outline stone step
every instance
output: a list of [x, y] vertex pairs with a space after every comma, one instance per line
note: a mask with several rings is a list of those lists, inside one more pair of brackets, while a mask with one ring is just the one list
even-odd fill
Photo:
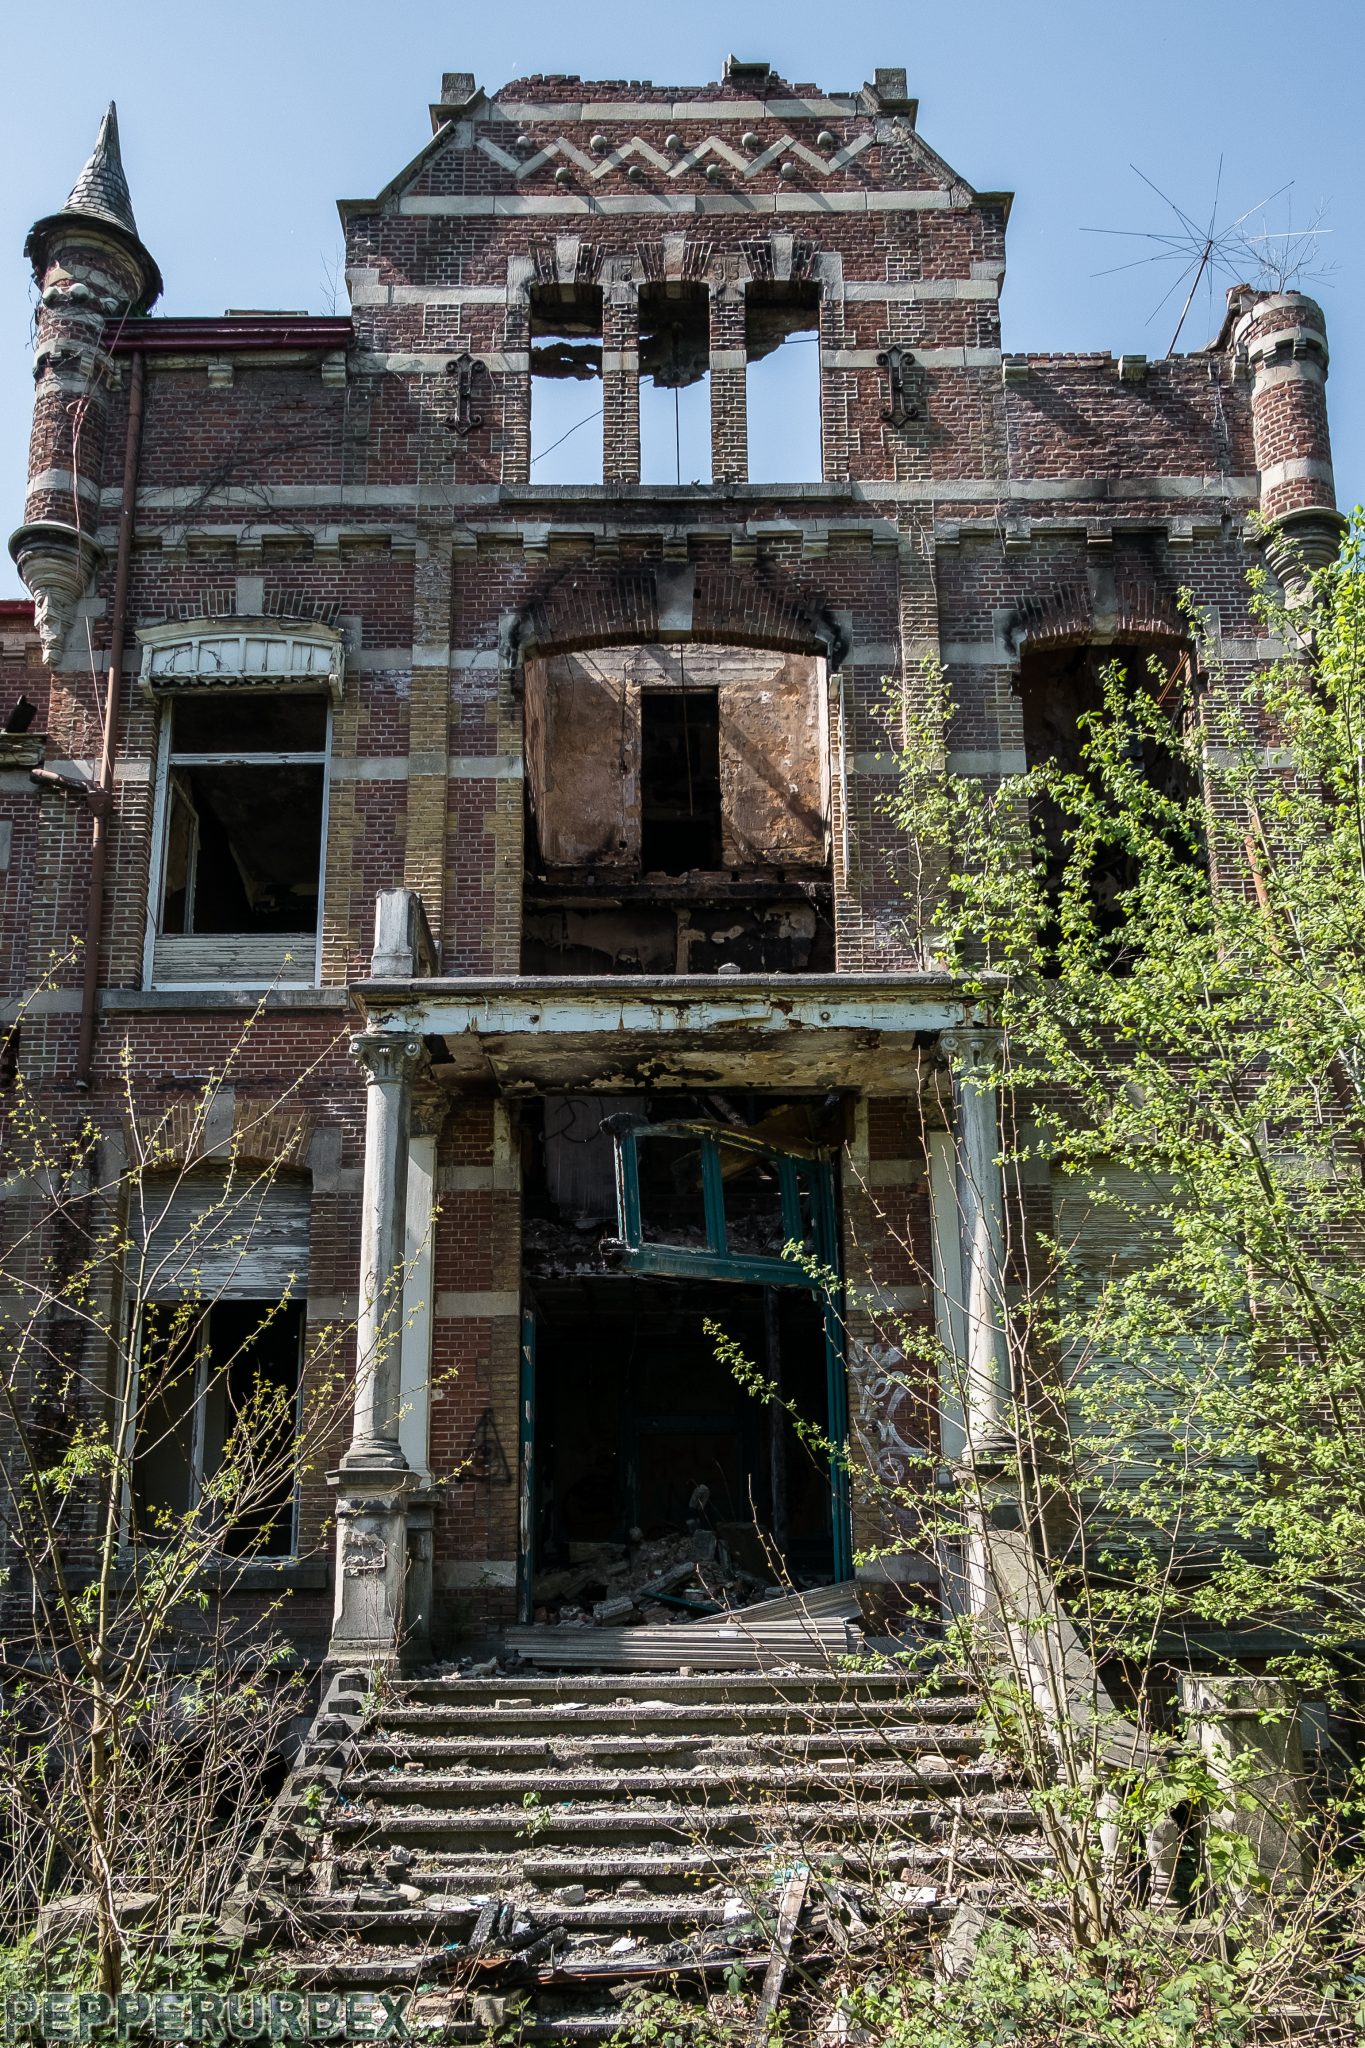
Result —
[[[364, 1725], [363, 1736], [437, 1740], [485, 1734], [490, 1738], [553, 1735], [566, 1729], [624, 1734], [657, 1732], [778, 1733], [806, 1730], [834, 1732], [850, 1729], [906, 1725], [971, 1728], [977, 1717], [977, 1703], [969, 1698], [938, 1700], [909, 1699], [900, 1692], [875, 1700], [689, 1702], [650, 1698], [628, 1701], [570, 1698], [527, 1702], [511, 1694], [499, 1703], [458, 1701], [417, 1707], [390, 1705]], [[317, 1734], [341, 1738], [352, 1732], [334, 1716], [318, 1724]]]
[[[564, 1928], [570, 1952], [601, 1948], [622, 1937], [634, 1937], [644, 1949], [700, 1940], [704, 1951], [711, 1937], [751, 1947], [770, 1938], [778, 1907], [772, 1892], [743, 1897], [748, 1916], [738, 1919], [722, 1898], [706, 1902], [691, 1894], [663, 1899], [609, 1899], [569, 1908], [538, 1900], [513, 1937], [527, 1942], [554, 1928]], [[304, 1897], [295, 1904], [303, 1929], [316, 1935], [329, 1930], [402, 1947], [417, 1943], [450, 1951], [467, 1942], [477, 1926], [480, 1907], [470, 1900], [435, 1897], [423, 1904], [401, 1903], [360, 1903], [343, 1893]], [[945, 1917], [953, 1902], [940, 1899], [897, 1905], [897, 1923], [928, 1926]]]
[[[389, 1681], [374, 1698], [377, 1713], [423, 1706], [475, 1705], [524, 1700], [534, 1705], [559, 1700], [585, 1703], [657, 1700], [678, 1705], [735, 1702], [808, 1704], [816, 1701], [903, 1700], [913, 1691], [914, 1673], [893, 1671], [841, 1673], [799, 1670], [788, 1673], [693, 1673], [685, 1676], [676, 1672], [540, 1674], [505, 1673], [482, 1679], [457, 1674]], [[936, 1695], [946, 1704], [966, 1697], [965, 1684], [953, 1674], [935, 1673]], [[359, 1687], [354, 1697], [372, 1697]]]
[[[650, 1891], [665, 1891], [682, 1882], [742, 1882], [747, 1873], [767, 1866], [763, 1850], [717, 1846], [698, 1850], [656, 1850], [647, 1855], [563, 1851], [556, 1854], [482, 1852], [459, 1858], [417, 1856], [402, 1871], [402, 1882], [432, 1892], [500, 1895], [520, 1884], [547, 1892], [579, 1883], [587, 1890], [609, 1890], [622, 1883], [642, 1883]], [[989, 1876], [1015, 1866], [1047, 1864], [1049, 1854], [1041, 1840], [1017, 1835], [1004, 1844], [937, 1841], [879, 1841], [864, 1848], [854, 1842], [816, 1858], [817, 1869], [855, 1878], [874, 1872], [912, 1870], [914, 1882], [930, 1882], [951, 1867], [962, 1875]]]
[[[834, 1798], [810, 1804], [718, 1801], [693, 1805], [628, 1803], [602, 1808], [575, 1801], [533, 1809], [471, 1806], [451, 1809], [393, 1805], [380, 1814], [342, 1805], [328, 1820], [338, 1850], [357, 1838], [379, 1861], [384, 1847], [400, 1846], [451, 1853], [501, 1848], [510, 1853], [597, 1844], [671, 1848], [704, 1842], [740, 1846], [785, 1844], [791, 1854], [811, 1853], [815, 1845], [854, 1843], [887, 1829], [927, 1839], [951, 1825], [957, 1799], [894, 1801], [883, 1798], [860, 1805]], [[1000, 1833], [1035, 1832], [1035, 1816], [1022, 1800], [973, 1798], [970, 1828], [978, 1839]]]
[[552, 1810], [566, 1805], [611, 1807], [623, 1802], [675, 1798], [681, 1791], [692, 1805], [728, 1804], [739, 1798], [846, 1799], [852, 1791], [867, 1802], [929, 1788], [949, 1794], [987, 1792], [1008, 1781], [1007, 1766], [990, 1758], [958, 1764], [936, 1755], [914, 1756], [874, 1766], [859, 1757], [841, 1756], [785, 1768], [740, 1754], [725, 1761], [705, 1759], [685, 1773], [640, 1768], [611, 1773], [582, 1769], [571, 1771], [558, 1764], [544, 1771], [451, 1772], [391, 1768], [382, 1772], [348, 1772], [341, 1785], [347, 1799], [373, 1802], [387, 1816], [416, 1805], [451, 1811], [513, 1805]]
[[358, 1740], [351, 1759], [360, 1770], [467, 1768], [472, 1770], [553, 1768], [560, 1765], [602, 1769], [614, 1762], [622, 1766], [711, 1763], [723, 1769], [738, 1755], [780, 1763], [844, 1757], [863, 1761], [900, 1755], [942, 1755], [964, 1760], [982, 1755], [987, 1744], [979, 1729], [888, 1722], [878, 1726], [849, 1725], [835, 1732], [754, 1731], [741, 1726], [731, 1734], [678, 1728], [668, 1733], [611, 1734], [592, 1725], [576, 1728], [565, 1726], [554, 1734], [498, 1736], [494, 1733], [432, 1737], [381, 1732]]

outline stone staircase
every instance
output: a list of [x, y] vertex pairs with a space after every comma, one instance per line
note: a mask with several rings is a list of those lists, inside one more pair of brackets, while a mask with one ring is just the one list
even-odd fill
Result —
[[1029, 1810], [985, 1745], [971, 1697], [947, 1684], [933, 1697], [912, 1696], [902, 1676], [811, 1672], [440, 1676], [393, 1681], [371, 1694], [364, 1672], [335, 1678], [244, 1889], [256, 1942], [268, 1947], [274, 1977], [288, 1964], [301, 1986], [318, 1990], [401, 1989], [421, 1993], [413, 2014], [442, 2020], [450, 2040], [628, 2041], [631, 1988], [673, 1989], [684, 1999], [757, 1993], [790, 1965], [789, 1995], [864, 1945], [927, 1940], [966, 1895], [992, 1895], [1010, 1874], [1036, 1872], [1047, 1860]]

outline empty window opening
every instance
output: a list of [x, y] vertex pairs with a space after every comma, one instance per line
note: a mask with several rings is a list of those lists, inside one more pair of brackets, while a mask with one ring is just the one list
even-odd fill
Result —
[[216, 1533], [226, 1555], [290, 1555], [296, 1548], [293, 1456], [304, 1323], [303, 1303], [262, 1300], [220, 1300], [208, 1305], [185, 1302], [149, 1304], [142, 1313], [139, 1349], [139, 1394], [133, 1472], [133, 1540], [154, 1541], [171, 1536], [187, 1515], [197, 1514], [207, 1534]]
[[[1104, 671], [1114, 665], [1123, 671], [1127, 691], [1153, 693], [1168, 709], [1186, 696], [1188, 664], [1177, 645], [1148, 645], [1081, 646], [1024, 651], [1020, 681], [1026, 761], [1031, 769], [1050, 762], [1063, 772], [1096, 777], [1087, 757], [1085, 720], [1103, 711]], [[1115, 941], [1115, 967], [1122, 967], [1123, 898], [1139, 880], [1138, 860], [1131, 850], [1115, 841], [1096, 846], [1087, 882], [1099, 931]], [[1184, 803], [1195, 794], [1195, 785], [1186, 761], [1154, 735], [1133, 734], [1133, 759], [1153, 788]], [[1056, 802], [1046, 797], [1036, 801], [1033, 822], [1043, 838], [1047, 889], [1054, 901], [1059, 896], [1073, 856], [1068, 817]], [[1192, 857], [1188, 844], [1181, 844], [1181, 857]]]
[[531, 411], [530, 481], [539, 484], [601, 484], [603, 476], [602, 297], [600, 287], [538, 287], [531, 294], [530, 335]]
[[717, 689], [687, 689], [676, 691], [644, 690], [641, 695], [641, 859], [645, 871], [671, 875], [720, 869], [722, 861], [719, 701]]
[[748, 476], [751, 483], [820, 481], [823, 475], [820, 416], [820, 379], [817, 287], [806, 284], [761, 283], [750, 285], [746, 294], [746, 398], [748, 445]]
[[642, 287], [639, 298], [639, 380], [641, 481], [650, 484], [710, 483], [711, 479], [711, 405], [709, 352], [709, 296], [704, 286], [672, 282]]
[[158, 927], [162, 934], [317, 934], [319, 912], [329, 709], [324, 697], [223, 694], [177, 699], [171, 707], [169, 740], [165, 757], [164, 848]]
[[191, 1513], [227, 1555], [288, 1555], [295, 1550], [296, 1449], [309, 1265], [310, 1186], [288, 1175], [257, 1181], [245, 1175], [148, 1175], [132, 1197], [127, 1229], [136, 1254], [129, 1273], [140, 1291], [136, 1333], [138, 1365], [129, 1514], [129, 1537], [154, 1542]]
[[647, 644], [595, 649], [527, 662], [525, 683], [526, 855], [522, 966], [525, 973], [670, 975], [745, 972], [828, 972], [835, 964], [829, 834], [828, 711], [823, 661], [814, 656], [731, 646]]

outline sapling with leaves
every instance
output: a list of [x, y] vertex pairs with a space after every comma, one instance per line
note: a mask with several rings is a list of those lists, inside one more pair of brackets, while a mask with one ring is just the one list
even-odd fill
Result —
[[64, 1941], [77, 1974], [106, 1992], [150, 1981], [175, 1929], [212, 1928], [260, 1829], [288, 1725], [307, 1704], [303, 1670], [289, 1643], [289, 1563], [331, 1541], [325, 1514], [299, 1515], [298, 1501], [344, 1443], [351, 1398], [344, 1323], [310, 1321], [278, 1222], [303, 1200], [297, 1155], [302, 1090], [334, 1045], [266, 1101], [240, 1087], [264, 1003], [194, 1094], [144, 1103], [131, 1047], [123, 1048], [119, 1088], [104, 1123], [17, 1079], [5, 1106], [5, 1231], [0, 1243], [1, 1424], [0, 1537], [4, 1548], [0, 1802], [8, 1817], [0, 1909], [13, 1975], [41, 1979]]

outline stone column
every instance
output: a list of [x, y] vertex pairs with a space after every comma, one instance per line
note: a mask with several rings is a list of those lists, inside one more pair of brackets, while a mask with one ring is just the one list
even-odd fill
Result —
[[955, 1178], [961, 1245], [965, 1345], [964, 1426], [968, 1462], [997, 1461], [1014, 1450], [1009, 1412], [1012, 1390], [1004, 1312], [1004, 1202], [998, 1110], [998, 1033], [982, 1027], [966, 1027], [941, 1034], [940, 1044], [950, 1066], [955, 1122]]
[[353, 1434], [336, 1475], [338, 1540], [334, 1620], [328, 1661], [389, 1666], [399, 1661], [406, 1633], [407, 1495], [415, 1480], [399, 1442], [400, 1378], [411, 1083], [424, 1055], [419, 1038], [373, 1030], [354, 1039], [352, 1048], [366, 1075], [366, 1133], [362, 1203]]
[[965, 1489], [962, 1594], [969, 1617], [998, 1620], [999, 1588], [993, 1583], [986, 1522], [1017, 1528], [1021, 1511], [1015, 1474], [1002, 1481], [1002, 1471], [1016, 1449], [1009, 1416], [1011, 1386], [1004, 1320], [1004, 1215], [997, 1091], [999, 1034], [977, 1025], [942, 1033], [939, 1044], [949, 1063], [953, 1104], [953, 1178], [960, 1243], [963, 1348], [961, 1378], [963, 1449], [959, 1470]]

